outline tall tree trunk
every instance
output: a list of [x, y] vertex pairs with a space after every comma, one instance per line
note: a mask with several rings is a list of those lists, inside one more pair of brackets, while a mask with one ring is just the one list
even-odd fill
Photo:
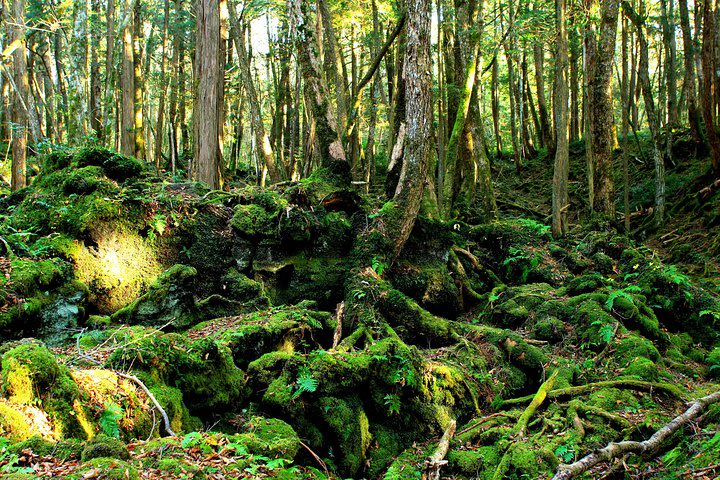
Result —
[[100, 142], [103, 142], [104, 134], [102, 127], [101, 95], [100, 68], [98, 59], [100, 42], [100, 31], [99, 27], [100, 17], [100, 0], [92, 0], [92, 13], [89, 25], [90, 51], [90, 99], [89, 103], [90, 113], [90, 127], [92, 131], [97, 137]]
[[25, 34], [25, 0], [12, 0], [12, 26], [10, 27], [12, 42], [17, 42], [13, 57], [13, 69], [14, 91], [12, 106], [12, 120], [16, 127], [11, 135], [12, 142], [11, 189], [17, 190], [26, 186], [26, 168], [28, 113], [28, 96], [29, 88], [27, 66], [27, 54]]
[[695, 49], [690, 26], [688, 7], [687, 0], [679, 0], [680, 19], [683, 39], [685, 75], [684, 84], [684, 88], [688, 112], [688, 121], [692, 139], [695, 143], [697, 149], [703, 145], [703, 140], [700, 128], [700, 116], [697, 105], [697, 93], [695, 69]]
[[653, 143], [653, 154], [655, 169], [656, 190], [654, 215], [656, 226], [660, 227], [663, 223], [665, 206], [665, 181], [664, 162], [660, 142], [660, 113], [656, 108], [652, 94], [652, 86], [649, 73], [649, 47], [645, 33], [644, 2], [640, 0], [640, 13], [636, 12], [627, 0], [623, 2], [623, 9], [636, 28], [638, 39], [640, 43], [640, 62], [638, 73], [642, 88], [645, 107]]
[[624, 217], [624, 225], [626, 233], [630, 231], [629, 185], [628, 153], [629, 118], [630, 88], [628, 76], [629, 44], [629, 31], [630, 26], [627, 19], [623, 17], [622, 28], [622, 34], [621, 83], [622, 121], [622, 133], [623, 141], [622, 148], [623, 152], [622, 156], [623, 172], [623, 195]]
[[717, 46], [715, 43], [715, 0], [705, 0], [703, 8], [703, 29], [702, 56], [703, 78], [703, 115], [706, 127], [708, 142], [711, 148], [713, 169], [716, 174], [720, 175], [720, 136], [715, 121], [715, 104], [713, 94], [714, 90], [718, 87], [716, 79], [715, 52]]
[[665, 66], [667, 122], [665, 130], [666, 136], [666, 153], [665, 155], [668, 160], [672, 160], [673, 129], [679, 125], [677, 90], [676, 55], [677, 48], [676, 41], [674, 11], [674, 0], [661, 0], [663, 26], [663, 44], [665, 52]]
[[[582, 90], [579, 76], [581, 53], [580, 39], [574, 27], [569, 35], [570, 47], [570, 116], [570, 137], [571, 141], [576, 141], [580, 139], [581, 123], [579, 112], [580, 112], [580, 91]], [[572, 23], [572, 16], [571, 17], [571, 25]]]
[[618, 20], [619, 0], [607, 0], [602, 2], [600, 7], [601, 17], [596, 48], [589, 60], [588, 71], [589, 80], [588, 85], [589, 114], [594, 170], [594, 196], [593, 203], [594, 211], [613, 217], [615, 212], [614, 199], [614, 190], [612, 164], [612, 152], [615, 141], [613, 130], [614, 123], [612, 89], [612, 71], [615, 49], [617, 24]]
[[[114, 55], [115, 49], [115, 0], [107, 0], [106, 19], [106, 45], [105, 68], [105, 79], [103, 91], [103, 100], [100, 107], [104, 106], [102, 124], [101, 129], [105, 132], [112, 132], [112, 127], [107, 128], [108, 119], [113, 117], [117, 118], [120, 114], [118, 110], [113, 111], [111, 106], [117, 103], [112, 100], [116, 97], [116, 67]], [[116, 131], [112, 138], [112, 144], [109, 139], [106, 143], [111, 147], [117, 140], [118, 132]]]
[[327, 5], [326, 0], [317, 0], [318, 9], [322, 24], [325, 42], [325, 47], [324, 51], [325, 59], [325, 71], [328, 84], [333, 83], [335, 88], [336, 110], [336, 117], [338, 122], [338, 126], [342, 126], [346, 125], [349, 105], [350, 102], [348, 97], [346, 81], [343, 71], [343, 58], [332, 21], [331, 13]]
[[568, 118], [568, 40], [565, 19], [565, 0], [556, 0], [556, 27], [557, 31], [556, 50], [556, 63], [553, 110], [556, 133], [556, 144], [552, 201], [552, 234], [557, 238], [568, 232], [568, 210], [569, 206], [568, 189], [569, 167], [569, 141]]
[[297, 28], [297, 37], [296, 41], [303, 78], [305, 84], [306, 98], [309, 102], [308, 107], [312, 113], [316, 124], [315, 131], [316, 139], [318, 143], [323, 166], [335, 168], [349, 180], [349, 166], [347, 162], [344, 149], [340, 141], [336, 119], [330, 104], [328, 89], [322, 78], [316, 50], [317, 41], [312, 26], [309, 22], [307, 0], [292, 0], [293, 20]]
[[133, 43], [134, 24], [133, 19], [134, 15], [133, 10], [133, 0], [124, 0], [124, 7], [123, 48], [123, 55], [121, 79], [122, 115], [120, 128], [121, 152], [125, 155], [131, 156], [135, 155], [135, 73]]
[[191, 171], [193, 180], [202, 182], [215, 189], [220, 188], [222, 184], [221, 167], [220, 137], [221, 121], [218, 105], [222, 98], [220, 90], [221, 83], [220, 78], [223, 74], [221, 52], [221, 38], [220, 5], [218, 0], [198, 0], [196, 14], [196, 49], [194, 67], [195, 100], [193, 114], [193, 135], [194, 153]]
[[493, 121], [493, 127], [495, 139], [496, 153], [496, 157], [502, 157], [503, 151], [502, 136], [500, 126], [500, 113], [499, 82], [499, 63], [497, 55], [492, 61], [493, 63], [491, 77], [491, 105]]
[[393, 245], [393, 258], [398, 256], [410, 235], [420, 208], [423, 193], [427, 162], [431, 153], [432, 101], [432, 88], [430, 34], [430, 2], [423, 0], [407, 0], [407, 41], [405, 49], [404, 74], [406, 97], [405, 110], [406, 144], [402, 169], [393, 200], [399, 214], [391, 216], [387, 226]]
[[164, 9], [160, 71], [160, 88], [157, 119], [155, 133], [154, 158], [155, 171], [159, 172], [162, 167], [163, 159], [163, 134], [165, 119], [165, 102], [167, 89], [166, 72], [166, 54], [167, 56], [170, 7], [169, 0], [164, 0]]
[[543, 45], [540, 41], [536, 41], [533, 50], [535, 69], [535, 76], [537, 96], [537, 104], [540, 123], [540, 132], [541, 145], [550, 151], [554, 151], [554, 145], [553, 138], [545, 93], [544, 64], [544, 58], [545, 54]]
[[139, 159], [145, 159], [146, 155], [145, 148], [144, 118], [143, 107], [144, 80], [142, 59], [143, 53], [142, 43], [143, 32], [142, 7], [141, 0], [134, 0], [133, 13], [133, 46], [134, 96], [134, 155]]
[[255, 87], [250, 65], [250, 61], [244, 43], [244, 36], [241, 31], [235, 12], [235, 5], [233, 0], [229, 0], [230, 23], [238, 57], [238, 61], [240, 68], [240, 73], [250, 106], [250, 115], [253, 131], [262, 162], [267, 170], [269, 178], [271, 183], [277, 183], [284, 179], [283, 170], [276, 167], [275, 156], [270, 141], [263, 122], [259, 99]]

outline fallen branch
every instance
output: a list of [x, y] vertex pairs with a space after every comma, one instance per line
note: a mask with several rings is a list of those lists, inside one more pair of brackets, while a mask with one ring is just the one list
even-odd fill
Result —
[[[585, 394], [601, 388], [625, 388], [643, 391], [651, 391], [655, 390], [660, 391], [674, 397], [682, 399], [684, 396], [681, 390], [677, 387], [670, 384], [629, 379], [603, 381], [549, 391], [547, 397], [551, 399]], [[528, 396], [505, 400], [501, 403], [500, 408], [526, 403], [533, 400], [534, 395], [528, 395]]]
[[448, 463], [445, 457], [449, 449], [450, 442], [454, 435], [456, 430], [456, 420], [451, 420], [440, 441], [434, 453], [425, 460], [425, 474], [423, 478], [430, 480], [440, 480], [440, 470], [442, 466]]
[[590, 454], [571, 464], [561, 464], [552, 480], [568, 480], [576, 477], [588, 471], [600, 463], [608, 462], [627, 454], [636, 454], [648, 456], [657, 452], [665, 441], [683, 426], [697, 418], [706, 407], [720, 401], [720, 391], [694, 401], [686, 411], [676, 417], [669, 423], [660, 429], [648, 439], [642, 442], [632, 441], [611, 442], [605, 447]]
[[166, 412], [159, 403], [155, 397], [150, 391], [146, 385], [139, 379], [135, 376], [119, 372], [115, 372], [119, 377], [127, 379], [132, 381], [138, 385], [146, 394], [160, 413], [163, 418], [165, 430], [171, 436], [176, 436], [176, 434], [171, 427], [169, 418]]
[[305, 448], [318, 463], [321, 467], [327, 476], [330, 477], [330, 473], [324, 461], [307, 445], [303, 442], [299, 441], [300, 445]]

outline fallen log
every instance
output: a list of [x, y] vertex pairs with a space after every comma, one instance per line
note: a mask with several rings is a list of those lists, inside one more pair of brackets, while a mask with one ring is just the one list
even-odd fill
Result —
[[706, 407], [720, 401], [720, 391], [693, 401], [685, 412], [677, 416], [669, 423], [660, 429], [648, 439], [642, 442], [632, 441], [611, 442], [606, 447], [591, 453], [571, 464], [561, 464], [552, 480], [568, 480], [576, 477], [588, 471], [599, 464], [605, 462], [609, 462], [615, 459], [628, 454], [637, 454], [645, 456], [649, 456], [657, 452], [666, 440], [683, 426], [697, 418]]

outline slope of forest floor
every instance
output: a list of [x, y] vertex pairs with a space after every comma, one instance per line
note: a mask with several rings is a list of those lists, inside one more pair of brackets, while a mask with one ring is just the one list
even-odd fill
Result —
[[[660, 230], [651, 229], [648, 214], [637, 214], [629, 237], [618, 232], [621, 223], [575, 220], [570, 236], [553, 241], [547, 225], [552, 171], [548, 157], [530, 161], [519, 178], [502, 159], [494, 165], [501, 220], [479, 225], [470, 218], [448, 224], [420, 217], [404, 251], [390, 266], [382, 260], [382, 232], [375, 227], [394, 214], [392, 203], [380, 205], [336, 183], [326, 171], [277, 188], [239, 187], [226, 192], [156, 178], [139, 161], [94, 148], [44, 157], [40, 174], [27, 189], [1, 197], [0, 328], [2, 359], [0, 405], [0, 469], [6, 478], [419, 478], [438, 467], [445, 478], [550, 478], [562, 463], [570, 463], [615, 440], [645, 440], [685, 410], [688, 402], [720, 389], [720, 292], [717, 284], [718, 190], [709, 179], [705, 162], [689, 158], [668, 171], [669, 222]], [[626, 455], [590, 470], [589, 479], [624, 469], [629, 478], [716, 478], [720, 473], [720, 405], [713, 404], [696, 421], [679, 430], [652, 456]], [[632, 160], [632, 211], [645, 212], [653, 197], [648, 162]], [[573, 205], [583, 205], [582, 149], [574, 144], [571, 178]], [[444, 462], [428, 463], [444, 432], [450, 438]]]

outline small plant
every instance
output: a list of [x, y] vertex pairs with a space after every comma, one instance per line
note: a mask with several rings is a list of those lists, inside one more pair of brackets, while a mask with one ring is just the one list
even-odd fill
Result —
[[599, 320], [595, 320], [591, 325], [595, 326], [599, 326], [598, 332], [601, 338], [605, 344], [610, 343], [614, 336], [615, 332], [615, 326], [611, 324], [605, 323]]
[[633, 297], [632, 299], [631, 293], [637, 293], [642, 292], [641, 288], [635, 285], [631, 285], [622, 289], [613, 291], [609, 294], [608, 298], [605, 303], [605, 307], [609, 312], [613, 309], [615, 300], [618, 298], [623, 298], [634, 304]]
[[575, 456], [575, 451], [574, 446], [569, 444], [565, 443], [558, 446], [554, 452], [555, 456], [561, 458], [565, 463], [569, 462], [573, 460]]
[[298, 372], [298, 377], [296, 383], [296, 390], [292, 398], [294, 399], [298, 397], [304, 393], [312, 393], [317, 390], [318, 382], [312, 375], [307, 367], [302, 367]]
[[384, 396], [384, 403], [387, 408], [390, 415], [395, 414], [399, 414], [401, 402], [400, 401], [400, 397], [396, 394], [388, 394]]
[[115, 438], [120, 438], [119, 420], [123, 417], [123, 410], [119, 405], [113, 402], [108, 402], [100, 416], [99, 424], [103, 432], [108, 436]]
[[380, 276], [382, 276], [387, 267], [387, 264], [383, 262], [379, 259], [377, 257], [373, 257], [372, 262], [372, 269]]
[[550, 233], [551, 227], [543, 224], [531, 219], [523, 219], [525, 218], [517, 220], [519, 224], [531, 230], [536, 234], [541, 237], [545, 237], [550, 238], [552, 234]]

